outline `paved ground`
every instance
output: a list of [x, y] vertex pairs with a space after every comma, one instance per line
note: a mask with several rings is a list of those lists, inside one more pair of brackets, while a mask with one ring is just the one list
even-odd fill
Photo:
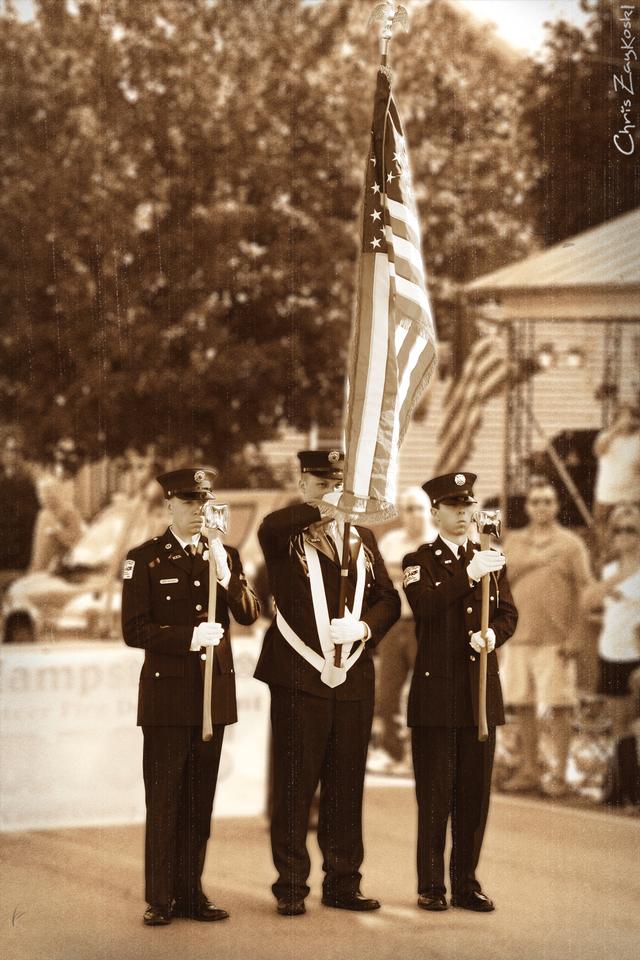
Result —
[[405, 786], [370, 788], [367, 794], [363, 892], [383, 900], [383, 910], [363, 916], [325, 908], [320, 903], [320, 863], [314, 838], [312, 888], [305, 918], [279, 918], [269, 888], [273, 875], [265, 823], [258, 819], [218, 821], [206, 871], [206, 890], [233, 915], [229, 921], [210, 925], [176, 920], [170, 927], [149, 929], [142, 926], [142, 827], [76, 829], [4, 835], [1, 898], [3, 956], [15, 960], [207, 960], [276, 960], [339, 960], [596, 960], [635, 960], [640, 942], [640, 819], [580, 810], [495, 795], [480, 873], [484, 888], [497, 902], [497, 912], [483, 916], [455, 909], [435, 916], [416, 909], [414, 869], [415, 810], [412, 791]]

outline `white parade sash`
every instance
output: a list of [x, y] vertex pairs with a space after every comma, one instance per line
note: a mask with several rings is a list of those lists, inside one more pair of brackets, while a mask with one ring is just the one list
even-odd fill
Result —
[[[330, 636], [330, 622], [318, 552], [311, 544], [304, 540], [304, 549], [308, 567], [314, 616], [323, 656], [304, 643], [287, 622], [278, 608], [276, 612], [276, 623], [282, 635], [292, 648], [320, 673], [322, 682], [333, 688], [346, 681], [347, 672], [360, 656], [364, 648], [364, 640], [358, 644], [356, 650], [352, 653], [353, 643], [343, 645], [343, 663], [339, 668], [334, 665], [334, 656], [335, 646]], [[359, 621], [362, 608], [366, 578], [366, 567], [364, 549], [361, 544], [356, 563], [357, 576], [352, 613], [355, 619]]]

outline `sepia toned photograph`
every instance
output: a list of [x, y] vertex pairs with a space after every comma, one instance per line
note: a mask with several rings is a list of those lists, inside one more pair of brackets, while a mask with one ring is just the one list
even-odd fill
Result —
[[0, 491], [0, 895], [3, 954], [12, 960], [280, 960], [311, 955], [317, 960], [498, 960], [633, 960], [640, 936], [640, 3], [617, 0], [0, 0]]

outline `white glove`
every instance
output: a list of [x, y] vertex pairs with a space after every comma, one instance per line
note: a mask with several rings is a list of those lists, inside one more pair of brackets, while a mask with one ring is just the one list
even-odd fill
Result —
[[194, 628], [192, 639], [191, 649], [196, 651], [203, 647], [216, 647], [220, 642], [224, 635], [224, 629], [220, 623], [214, 622], [202, 622]]
[[330, 628], [330, 637], [334, 644], [344, 644], [362, 641], [365, 637], [367, 633], [367, 628], [364, 622], [357, 620], [350, 611], [346, 607], [345, 614], [342, 618], [332, 618]]
[[228, 556], [223, 544], [219, 538], [211, 538], [209, 546], [215, 560], [217, 574], [217, 580], [221, 582], [225, 586], [231, 574]]
[[[477, 652], [480, 653], [484, 648], [485, 643], [481, 631], [477, 631], [472, 634], [469, 642], [471, 647]], [[496, 636], [493, 628], [489, 627], [486, 632], [487, 650], [488, 654], [494, 650], [496, 642]]]
[[504, 555], [492, 549], [477, 551], [467, 566], [467, 573], [470, 579], [477, 581], [481, 580], [484, 575], [491, 572], [496, 572], [502, 569], [506, 561]]

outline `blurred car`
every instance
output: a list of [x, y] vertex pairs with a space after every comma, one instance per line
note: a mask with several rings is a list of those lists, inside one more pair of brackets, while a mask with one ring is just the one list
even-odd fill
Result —
[[[132, 500], [117, 494], [110, 505], [100, 512], [55, 572], [44, 571], [29, 573], [13, 581], [4, 595], [2, 606], [2, 642], [7, 643], [23, 643], [83, 639], [111, 639], [120, 637], [121, 572], [123, 561], [129, 549], [164, 531], [168, 524], [168, 515], [159, 496], [140, 496]], [[286, 491], [273, 490], [216, 491], [216, 502], [228, 504], [230, 509], [230, 528], [224, 540], [239, 549], [247, 577], [252, 585], [256, 584], [258, 595], [265, 593], [263, 558], [257, 538], [257, 530], [263, 516], [287, 503], [291, 497]]]

